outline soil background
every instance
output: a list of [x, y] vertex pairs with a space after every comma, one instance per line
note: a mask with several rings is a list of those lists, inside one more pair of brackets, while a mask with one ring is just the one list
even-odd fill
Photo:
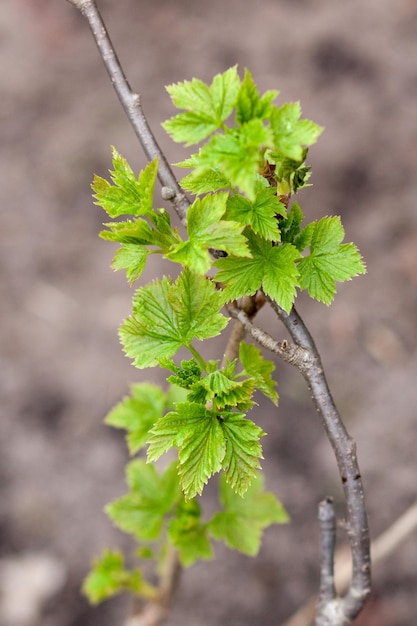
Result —
[[[104, 414], [129, 390], [129, 382], [147, 380], [155, 373], [135, 370], [120, 350], [116, 329], [129, 312], [132, 293], [122, 274], [111, 271], [112, 246], [96, 238], [105, 214], [91, 202], [90, 184], [94, 173], [105, 176], [110, 166], [110, 144], [114, 144], [138, 171], [146, 161], [113, 91], [86, 24], [75, 8], [63, 0], [2, 0], [0, 7], [1, 138], [0, 319], [0, 626], [122, 626], [131, 602], [123, 596], [92, 609], [78, 591], [92, 559], [106, 545], [132, 550], [131, 540], [112, 527], [102, 510], [105, 504], [125, 492], [123, 469], [128, 458], [122, 434], [103, 425]], [[250, 68], [261, 91], [274, 87], [281, 91], [279, 102], [301, 100], [304, 115], [327, 128], [310, 153], [313, 186], [300, 194], [301, 205], [309, 218], [341, 213], [348, 239], [357, 242], [368, 266], [368, 274], [341, 286], [332, 308], [300, 298], [298, 308], [317, 340], [336, 401], [357, 444], [367, 496], [372, 537], [376, 537], [417, 499], [417, 384], [417, 0], [256, 0], [102, 0], [98, 1], [131, 85], [141, 93], [144, 109], [171, 163], [188, 154], [166, 137], [159, 123], [175, 113], [163, 86], [195, 76], [207, 81], [233, 64]], [[317, 504], [324, 495], [333, 495], [343, 516], [343, 500], [332, 454], [301, 378], [290, 367], [276, 361], [281, 401], [278, 409], [260, 400], [258, 422], [268, 433], [264, 445], [267, 486], [279, 495], [292, 517], [291, 525], [268, 529], [257, 560], [216, 547], [217, 559], [186, 571], [168, 625], [271, 625], [280, 624], [317, 589]], [[374, 594], [358, 626], [414, 626], [417, 622], [417, 543], [415, 534], [374, 571]], [[279, 339], [286, 335], [274, 318], [263, 312], [259, 320]], [[148, 269], [141, 282], [162, 273], [163, 264]], [[212, 356], [221, 357], [222, 344], [216, 344]], [[212, 484], [207, 499], [215, 497]]]

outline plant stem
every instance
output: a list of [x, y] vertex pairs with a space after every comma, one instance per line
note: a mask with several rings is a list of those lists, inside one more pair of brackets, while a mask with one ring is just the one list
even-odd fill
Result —
[[352, 577], [350, 586], [345, 596], [329, 600], [330, 591], [322, 579], [318, 611], [316, 617], [316, 626], [343, 626], [352, 622], [362, 609], [370, 593], [371, 574], [370, 567], [370, 543], [363, 485], [356, 453], [356, 445], [344, 426], [329, 389], [319, 354], [314, 342], [305, 324], [294, 308], [288, 314], [275, 303], [271, 302], [272, 307], [289, 332], [296, 345], [311, 355], [306, 366], [302, 364], [297, 366], [307, 382], [315, 405], [320, 416], [336, 458], [347, 505], [347, 513], [348, 535], [351, 549], [352, 569]]
[[142, 108], [140, 94], [133, 92], [124, 73], [115, 51], [100, 13], [94, 0], [67, 0], [81, 11], [87, 20], [101, 56], [121, 104], [130, 121], [146, 155], [149, 161], [158, 158], [158, 177], [163, 186], [162, 193], [163, 197], [172, 203], [181, 221], [185, 224], [187, 210], [190, 204], [184, 193], [181, 189], [171, 169], [150, 128]]

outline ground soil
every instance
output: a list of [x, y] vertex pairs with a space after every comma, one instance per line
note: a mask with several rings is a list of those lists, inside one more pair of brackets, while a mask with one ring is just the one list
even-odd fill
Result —
[[[122, 356], [117, 337], [118, 324], [128, 313], [132, 293], [122, 276], [108, 269], [114, 249], [96, 237], [105, 215], [92, 204], [89, 186], [94, 172], [105, 176], [110, 164], [110, 144], [114, 144], [138, 170], [146, 161], [115, 96], [84, 20], [66, 0], [3, 0], [0, 6], [1, 135], [0, 324], [0, 554], [0, 626], [122, 626], [129, 607], [126, 597], [112, 601], [91, 609], [78, 590], [92, 558], [105, 544], [132, 549], [129, 539], [113, 528], [102, 511], [104, 505], [124, 492], [123, 470], [127, 457], [122, 434], [103, 425], [102, 418], [134, 381], [149, 379], [153, 372], [140, 373]], [[159, 123], [174, 113], [164, 85], [195, 76], [206, 80], [235, 63], [251, 69], [261, 89], [278, 88], [283, 102], [301, 100], [304, 114], [327, 128], [310, 155], [313, 186], [299, 195], [304, 211], [315, 218], [334, 213], [342, 214], [348, 239], [357, 242], [368, 265], [368, 274], [342, 286], [332, 309], [301, 299], [298, 307], [318, 341], [333, 392], [351, 433], [357, 438], [373, 538], [416, 500], [417, 383], [417, 116], [417, 0], [352, 0], [345, 2], [330, 0], [170, 0], [99, 0], [105, 18], [131, 84], [142, 93], [143, 106], [171, 162], [186, 154], [165, 136]], [[295, 370], [276, 362], [282, 404], [278, 409], [261, 401], [258, 422], [269, 433], [265, 440], [265, 468], [268, 487], [282, 499], [292, 518], [291, 525], [269, 529], [257, 560], [218, 548], [217, 560], [185, 572], [169, 625], [278, 625], [308, 598], [317, 586], [317, 504], [324, 495], [333, 495], [343, 513], [341, 490], [332, 454], [303, 383]], [[374, 571], [374, 595], [358, 624], [365, 626], [414, 626], [417, 613], [417, 543], [415, 534]], [[39, 578], [40, 563], [47, 563], [46, 588], [38, 605], [26, 596]], [[276, 337], [285, 337], [283, 329], [265, 312], [260, 319]], [[144, 281], [164, 270], [161, 265], [147, 270]], [[24, 618], [15, 607], [34, 606], [32, 613]], [[212, 354], [221, 356], [222, 344], [216, 344]]]

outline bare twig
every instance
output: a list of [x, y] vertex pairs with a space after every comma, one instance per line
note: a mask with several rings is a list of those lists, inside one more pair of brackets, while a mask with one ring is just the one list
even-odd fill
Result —
[[293, 307], [289, 314], [282, 310], [277, 304], [272, 302], [272, 307], [289, 332], [297, 348], [305, 350], [309, 357], [307, 367], [297, 366], [307, 381], [312, 397], [322, 421], [336, 458], [344, 490], [347, 508], [348, 535], [351, 549], [352, 567], [352, 580], [346, 595], [338, 598], [330, 603], [319, 597], [319, 607], [316, 619], [316, 626], [343, 626], [352, 622], [363, 607], [370, 593], [370, 541], [363, 486], [356, 453], [356, 445], [345, 428], [328, 387], [318, 351], [310, 334], [303, 321]]
[[178, 183], [171, 169], [150, 128], [142, 108], [139, 94], [133, 92], [124, 73], [112, 44], [105, 25], [96, 4], [95, 0], [67, 0], [80, 10], [87, 20], [103, 61], [110, 77], [112, 84], [141, 144], [146, 156], [150, 161], [158, 157], [158, 177], [163, 186], [162, 191], [163, 198], [172, 203], [181, 221], [185, 223], [187, 210], [190, 203]]
[[177, 550], [169, 545], [167, 554], [160, 577], [158, 589], [158, 596], [156, 600], [147, 602], [139, 613], [130, 616], [124, 626], [159, 626], [167, 618], [174, 594], [177, 587], [181, 571], [181, 566]]
[[[395, 552], [399, 545], [407, 539], [412, 533], [417, 531], [417, 500], [385, 531], [376, 539], [371, 544], [371, 557], [373, 569], [379, 565], [385, 559]], [[336, 553], [335, 560], [335, 577], [336, 587], [339, 593], [343, 593], [348, 589], [351, 578], [352, 570], [351, 558], [347, 558], [345, 549], [343, 548]], [[314, 596], [308, 600], [306, 604], [298, 610], [287, 620], [283, 626], [310, 626], [313, 621], [316, 610], [317, 598]]]

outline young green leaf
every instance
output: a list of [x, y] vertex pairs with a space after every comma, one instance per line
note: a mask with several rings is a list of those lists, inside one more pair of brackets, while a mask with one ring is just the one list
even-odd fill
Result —
[[172, 247], [170, 252], [166, 254], [167, 258], [180, 263], [191, 270], [203, 275], [207, 273], [212, 264], [209, 252], [210, 249], [222, 250], [239, 257], [246, 257], [250, 256], [246, 238], [242, 233], [244, 226], [235, 221], [226, 221], [222, 219], [226, 209], [226, 204], [228, 197], [228, 193], [220, 193], [213, 195], [207, 195], [203, 199], [197, 198], [188, 210], [187, 219], [188, 240]]
[[256, 475], [256, 470], [260, 469], [260, 459], [262, 459], [262, 449], [259, 439], [265, 435], [264, 431], [251, 421], [245, 418], [242, 414], [229, 412], [229, 414], [222, 413], [223, 420], [222, 425], [223, 431], [226, 442], [226, 453], [223, 462], [223, 468], [225, 472], [227, 483], [230, 485], [234, 492], [242, 496], [246, 493]]
[[113, 164], [114, 170], [110, 172], [112, 184], [99, 176], [95, 176], [92, 186], [97, 205], [102, 207], [112, 219], [121, 215], [132, 215], [136, 216], [149, 214], [152, 210], [153, 193], [158, 169], [158, 163], [157, 159], [149, 163], [139, 175], [137, 180], [127, 161], [113, 147]]
[[300, 280], [300, 288], [308, 290], [310, 296], [328, 305], [332, 302], [336, 291], [335, 281], [341, 282], [346, 281], [357, 275], [365, 273], [366, 269], [357, 247], [352, 243], [341, 244], [345, 233], [339, 217], [326, 217], [310, 225], [311, 233], [310, 254], [299, 262]]
[[208, 374], [194, 385], [188, 397], [188, 401], [206, 404], [210, 401], [215, 401], [216, 408], [223, 409], [226, 407], [244, 407], [247, 411], [253, 404], [251, 399], [254, 392], [255, 384], [254, 379], [241, 381], [235, 380], [233, 376], [228, 376], [225, 370], [221, 371], [217, 370]]
[[253, 119], [258, 118], [263, 120], [268, 118], [270, 114], [272, 101], [277, 97], [279, 92], [274, 90], [269, 90], [261, 97], [251, 75], [249, 70], [245, 68], [245, 75], [240, 88], [236, 105], [236, 119], [239, 124], [242, 124]]
[[277, 217], [278, 215], [285, 216], [285, 207], [279, 200], [274, 189], [269, 186], [265, 186], [262, 182], [257, 182], [255, 189], [255, 199], [251, 201], [243, 196], [239, 195], [230, 196], [227, 203], [226, 219], [235, 221], [251, 227], [254, 232], [262, 237], [271, 241], [279, 242], [281, 240]]
[[164, 128], [176, 142], [184, 143], [188, 146], [198, 143], [220, 127], [231, 113], [235, 104], [240, 85], [240, 80], [235, 66], [223, 73], [215, 76], [210, 87], [197, 78], [168, 86], [167, 90], [171, 97], [175, 106], [186, 111], [175, 116], [163, 124]]
[[218, 420], [216, 413], [207, 409], [203, 405], [192, 403], [181, 403], [176, 406], [176, 411], [169, 413], [163, 418], [157, 422], [151, 432], [150, 443], [148, 450], [148, 462], [156, 460], [163, 453], [174, 445], [179, 448], [179, 457], [178, 474], [185, 497], [189, 499], [202, 492], [204, 486], [212, 475], [221, 469], [226, 447], [223, 432]]
[[132, 244], [124, 244], [115, 253], [111, 266], [116, 271], [122, 269], [126, 269], [126, 277], [129, 283], [132, 284], [141, 276], [145, 268], [148, 255], [151, 252], [144, 246]]
[[252, 483], [243, 499], [228, 486], [225, 479], [221, 479], [220, 486], [220, 498], [225, 510], [216, 514], [209, 523], [209, 531], [217, 540], [224, 540], [229, 547], [251, 556], [255, 556], [259, 551], [263, 530], [274, 523], [284, 523], [288, 522], [288, 516], [280, 503], [276, 498], [274, 494], [263, 491], [263, 478], [259, 473]]
[[172, 463], [162, 475], [158, 474], [154, 466], [148, 465], [142, 460], [138, 459], [131, 462], [127, 467], [127, 479], [131, 492], [106, 506], [106, 512], [118, 528], [132, 535], [139, 540], [154, 540], [158, 538], [161, 532], [165, 517], [169, 513], [180, 498], [180, 492], [177, 474], [176, 463]]
[[257, 346], [241, 341], [239, 348], [239, 357], [244, 369], [242, 374], [253, 378], [257, 388], [275, 404], [278, 405], [278, 395], [275, 389], [276, 384], [271, 375], [275, 368], [274, 362], [263, 359], [261, 350]]
[[166, 402], [164, 393], [160, 387], [156, 385], [148, 383], [132, 384], [130, 397], [126, 397], [109, 413], [105, 419], [105, 423], [116, 428], [125, 428], [128, 432], [126, 437], [130, 454], [134, 454], [146, 444], [149, 431], [157, 420], [162, 417]]
[[288, 313], [294, 301], [298, 279], [298, 270], [295, 262], [302, 256], [292, 244], [284, 244], [275, 246], [255, 234], [248, 232], [249, 247], [252, 254], [252, 259], [241, 259], [231, 256], [217, 260], [214, 265], [219, 269], [215, 279], [225, 284], [224, 297], [231, 301], [246, 295], [253, 295], [258, 289], [263, 288], [266, 294], [275, 300]]
[[182, 360], [179, 368], [171, 359], [160, 359], [159, 362], [160, 366], [169, 369], [174, 372], [174, 375], [168, 377], [166, 381], [183, 389], [190, 389], [194, 384], [200, 380], [202, 371], [200, 366], [194, 359], [188, 360]]
[[211, 545], [208, 536], [207, 525], [201, 522], [201, 509], [198, 503], [194, 500], [188, 500], [190, 501], [180, 502], [175, 515], [170, 522], [168, 528], [168, 535], [172, 544], [178, 549], [180, 560], [183, 566], [189, 566], [199, 559], [210, 559], [213, 557]]
[[299, 120], [301, 113], [301, 105], [297, 102], [282, 105], [280, 108], [274, 108], [271, 114], [271, 126], [274, 137], [274, 150], [290, 159], [300, 162], [304, 159], [304, 148], [313, 145], [323, 130], [323, 128], [309, 120]]
[[197, 195], [204, 193], [213, 192], [225, 189], [230, 188], [231, 184], [228, 178], [217, 168], [201, 168], [192, 172], [183, 178], [182, 177], [181, 184], [182, 188]]
[[272, 144], [271, 134], [269, 130], [260, 119], [254, 119], [245, 123], [238, 129], [229, 130], [223, 135], [219, 134], [215, 135], [203, 146], [198, 155], [193, 155], [196, 163], [196, 173], [200, 173], [210, 169], [217, 168], [230, 182], [233, 187], [237, 187], [247, 194], [250, 199], [254, 199], [256, 183], [264, 149]]
[[229, 321], [219, 312], [224, 302], [222, 293], [216, 291], [212, 281], [184, 269], [174, 285], [170, 278], [165, 277], [161, 280], [157, 280], [138, 290], [133, 299], [133, 315], [124, 322], [120, 329], [120, 336], [126, 355], [134, 359], [135, 367], [142, 368], [155, 366], [160, 358], [173, 356], [182, 345], [189, 348], [194, 338], [201, 340], [218, 335]]
[[155, 595], [156, 590], [147, 583], [146, 583], [140, 570], [135, 570], [130, 572], [125, 569], [122, 554], [118, 551], [106, 550], [100, 558], [94, 560], [92, 570], [87, 577], [83, 585], [83, 592], [92, 604], [97, 604], [113, 596], [122, 591], [128, 590], [136, 594], [150, 596]]

